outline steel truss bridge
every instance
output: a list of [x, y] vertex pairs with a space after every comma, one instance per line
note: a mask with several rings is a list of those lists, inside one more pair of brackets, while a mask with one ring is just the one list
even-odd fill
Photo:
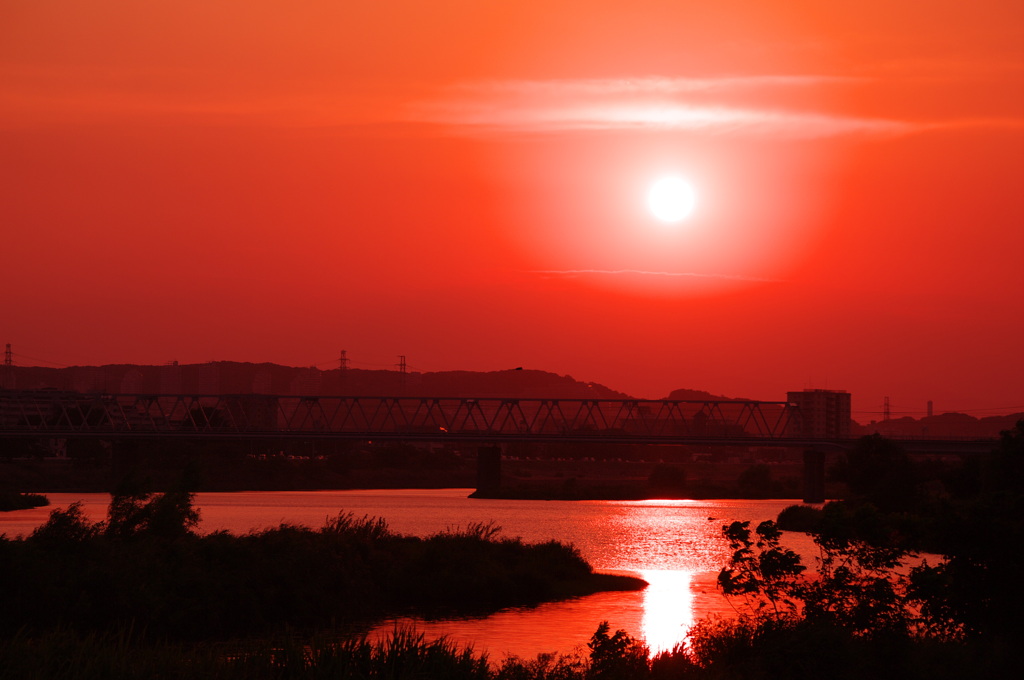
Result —
[[[0, 438], [139, 440], [171, 438], [214, 439], [338, 439], [372, 441], [462, 442], [479, 445], [477, 457], [479, 489], [500, 487], [500, 448], [494, 444], [517, 442], [551, 442], [798, 447], [804, 449], [804, 502], [817, 503], [825, 500], [825, 452], [850, 449], [858, 439], [850, 437], [828, 437], [815, 432], [796, 404], [786, 402], [575, 399], [513, 399], [495, 398], [215, 395], [89, 394], [51, 390], [25, 391], [0, 390]], [[906, 451], [933, 453], [979, 453], [993, 450], [996, 439], [970, 440], [900, 440]]]
[[[0, 390], [0, 436], [19, 437], [130, 439], [135, 438], [326, 438], [356, 440], [453, 441], [497, 443], [508, 442], [579, 442], [812, 447], [822, 449], [848, 449], [856, 439], [831, 437], [811, 431], [796, 404], [786, 402], [583, 399], [552, 399], [344, 396], [91, 394], [52, 390]], [[934, 452], [990, 450], [995, 440], [930, 440], [905, 441], [907, 448]]]
[[41, 390], [37, 391], [0, 391], [0, 434], [59, 437], [140, 437], [163, 436], [206, 437], [327, 437], [347, 439], [533, 441], [580, 441], [659, 442], [698, 439], [783, 440], [800, 424], [797, 406], [784, 402], [573, 399], [540, 399], [328, 396], [87, 394]]

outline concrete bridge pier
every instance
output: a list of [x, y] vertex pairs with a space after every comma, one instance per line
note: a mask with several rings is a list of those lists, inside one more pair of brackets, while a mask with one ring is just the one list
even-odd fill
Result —
[[478, 447], [477, 452], [477, 492], [484, 492], [495, 491], [501, 487], [501, 465], [502, 447], [498, 445], [487, 445]]
[[825, 451], [818, 449], [808, 449], [803, 452], [803, 502], [810, 504], [823, 503], [825, 499]]

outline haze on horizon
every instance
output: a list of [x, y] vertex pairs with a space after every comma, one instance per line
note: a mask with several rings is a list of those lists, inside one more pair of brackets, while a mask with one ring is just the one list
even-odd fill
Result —
[[[1024, 4], [1011, 0], [900, 5], [874, 0], [843, 7], [811, 2], [651, 2], [629, 8], [605, 0], [503, 3], [389, 1], [360, 6], [323, 0], [287, 6], [265, 0], [49, 3], [9, 0], [0, 7], [0, 284], [5, 292], [0, 337], [22, 355], [63, 365], [228, 360], [331, 367], [343, 348], [357, 368], [392, 367], [403, 354], [415, 370], [497, 370], [520, 366], [552, 371], [650, 399], [682, 387], [763, 400], [808, 386], [849, 390], [857, 411], [880, 410], [884, 395], [899, 406], [984, 413], [1024, 406], [1024, 267]], [[693, 185], [697, 202], [686, 219], [668, 224], [653, 218], [644, 201], [652, 183], [666, 175], [682, 175]]]

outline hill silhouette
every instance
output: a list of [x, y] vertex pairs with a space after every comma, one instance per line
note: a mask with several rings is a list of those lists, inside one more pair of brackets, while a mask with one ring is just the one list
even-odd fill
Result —
[[722, 396], [713, 394], [707, 391], [681, 388], [672, 391], [665, 399], [669, 400], [688, 401], [750, 401], [747, 399]]
[[156, 394], [265, 394], [307, 396], [392, 396], [627, 399], [632, 397], [597, 383], [579, 381], [570, 376], [540, 370], [518, 369], [484, 372], [467, 371], [413, 372], [403, 373], [392, 370], [339, 369], [321, 370], [315, 367], [292, 367], [275, 364], [219, 361], [199, 364], [73, 366], [64, 368], [14, 366], [13, 375], [15, 389], [56, 389], [87, 393]]
[[993, 437], [1004, 431], [1012, 430], [1016, 423], [1024, 418], [1024, 413], [981, 417], [977, 418], [968, 414], [951, 412], [918, 419], [907, 417], [878, 421], [852, 428], [852, 433], [856, 435], [878, 434], [889, 437], [932, 437], [977, 438]]

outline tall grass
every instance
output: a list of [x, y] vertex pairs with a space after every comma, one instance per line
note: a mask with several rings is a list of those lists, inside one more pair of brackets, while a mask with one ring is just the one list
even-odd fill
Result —
[[26, 539], [0, 539], [0, 583], [12, 584], [0, 599], [0, 637], [22, 630], [41, 632], [60, 626], [86, 632], [134, 628], [148, 636], [178, 640], [218, 640], [235, 636], [266, 635], [287, 627], [311, 630], [371, 621], [399, 614], [470, 614], [607, 590], [642, 587], [641, 580], [596, 575], [574, 547], [554, 542], [529, 544], [518, 539], [496, 538], [498, 528], [484, 523], [423, 538], [393, 534], [383, 520], [340, 513], [318, 529], [286, 525], [238, 536], [223, 532], [200, 536], [188, 531], [170, 531], [166, 522], [152, 523], [158, 513], [136, 512], [138, 519], [109, 531], [109, 524], [90, 524], [76, 506], [52, 512], [51, 519]]
[[604, 623], [591, 638], [589, 655], [544, 654], [530, 660], [510, 656], [492, 664], [488, 657], [446, 639], [428, 640], [414, 631], [402, 629], [375, 643], [361, 637], [339, 640], [324, 636], [309, 639], [293, 636], [229, 645], [190, 645], [142, 640], [129, 631], [84, 634], [58, 629], [36, 637], [22, 633], [0, 641], [0, 678], [26, 680], [172, 680], [195, 678], [218, 680], [563, 680], [767, 680], [893, 678], [904, 680], [940, 680], [973, 677], [1016, 677], [1007, 671], [1017, 664], [1014, 650], [904, 637], [871, 639], [850, 635], [845, 629], [796, 619], [761, 621], [745, 619], [702, 621], [692, 630], [689, 644], [647, 659], [645, 645], [620, 631], [610, 635]]
[[9, 638], [0, 638], [0, 678], [15, 680], [100, 680], [158, 678], [165, 680], [183, 680], [195, 678], [243, 677], [232, 672], [212, 648], [196, 647], [187, 648], [170, 644], [144, 644], [129, 628], [119, 631], [81, 634], [67, 629], [55, 629], [36, 636], [21, 632]]

